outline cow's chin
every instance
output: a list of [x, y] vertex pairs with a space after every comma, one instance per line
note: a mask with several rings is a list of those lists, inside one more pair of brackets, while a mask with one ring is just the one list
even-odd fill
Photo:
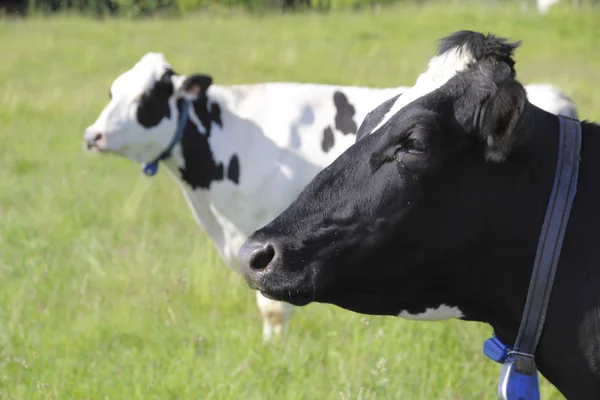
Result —
[[272, 300], [283, 301], [296, 306], [304, 306], [310, 304], [311, 302], [318, 301], [319, 295], [313, 288], [313, 284], [290, 285], [288, 284], [277, 287], [280, 285], [271, 285], [267, 284], [262, 284], [258, 290], [266, 297]]
[[84, 143], [83, 146], [84, 151], [85, 151], [90, 154], [99, 154], [104, 153], [107, 151], [105, 149], [97, 145], [90, 145], [86, 143]]
[[318, 300], [320, 293], [316, 285], [317, 282], [314, 275], [308, 267], [300, 271], [288, 272], [276, 267], [274, 273], [272, 268], [269, 273], [261, 273], [261, 272], [246, 274], [244, 276], [248, 285], [251, 289], [259, 291], [263, 296], [272, 300], [283, 301], [298, 306], [303, 306]]
[[279, 301], [283, 301], [291, 304], [298, 307], [305, 306], [315, 301], [312, 295], [300, 295], [299, 293], [293, 294], [291, 292], [286, 294], [282, 292], [274, 291], [273, 292], [267, 291], [260, 291], [263, 296], [269, 299]]

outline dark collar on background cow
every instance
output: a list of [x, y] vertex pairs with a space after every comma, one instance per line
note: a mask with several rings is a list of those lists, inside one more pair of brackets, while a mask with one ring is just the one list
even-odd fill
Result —
[[559, 136], [557, 162], [553, 185], [539, 239], [527, 297], [516, 341], [512, 348], [504, 343], [495, 335], [484, 343], [484, 354], [493, 360], [503, 365], [498, 387], [498, 399], [503, 400], [536, 400], [540, 398], [539, 380], [534, 355], [544, 325], [548, 303], [553, 285], [555, 274], [572, 205], [577, 188], [581, 142], [581, 126], [579, 121], [559, 115]]
[[184, 129], [188, 119], [191, 101], [184, 99], [181, 113], [176, 132], [169, 145], [159, 156], [152, 161], [142, 164], [142, 169], [145, 174], [149, 176], [155, 175], [158, 169], [158, 165], [159, 161], [164, 160], [170, 157], [172, 151], [175, 146], [181, 139], [183, 135]]

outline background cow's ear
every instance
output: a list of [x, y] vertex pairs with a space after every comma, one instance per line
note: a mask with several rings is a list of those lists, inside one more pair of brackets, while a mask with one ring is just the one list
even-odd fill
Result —
[[156, 97], [157, 99], [164, 100], [168, 99], [173, 93], [174, 89], [173, 84], [171, 80], [171, 76], [173, 75], [171, 71], [166, 71], [161, 77], [147, 94], [152, 97]]
[[195, 74], [182, 77], [181, 78], [180, 82], [177, 86], [177, 92], [181, 94], [185, 94], [190, 95], [195, 97], [202, 93], [205, 93], [213, 81], [211, 76], [202, 74]]
[[497, 85], [498, 89], [496, 94], [490, 98], [485, 106], [484, 117], [481, 122], [480, 131], [485, 144], [485, 156], [487, 160], [499, 162], [504, 161], [515, 143], [519, 140], [519, 133], [518, 124], [522, 117], [527, 105], [527, 95], [523, 86], [517, 81], [513, 79], [507, 79]]

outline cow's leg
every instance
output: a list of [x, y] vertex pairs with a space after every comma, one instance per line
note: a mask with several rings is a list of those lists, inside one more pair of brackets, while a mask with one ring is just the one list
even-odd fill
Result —
[[273, 334], [280, 338], [284, 337], [289, 319], [293, 312], [293, 307], [291, 304], [284, 302], [272, 300], [265, 297], [258, 291], [256, 291], [256, 296], [257, 304], [263, 320], [263, 341], [267, 342], [271, 341]]

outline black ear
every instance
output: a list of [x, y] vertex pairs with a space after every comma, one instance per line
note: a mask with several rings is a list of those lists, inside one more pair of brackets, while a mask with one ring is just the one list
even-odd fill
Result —
[[182, 83], [181, 90], [189, 94], [197, 95], [201, 93], [205, 93], [213, 81], [212, 77], [208, 75], [200, 74], [194, 74], [186, 77]]
[[497, 92], [487, 101], [483, 111], [484, 112], [480, 127], [480, 133], [484, 141], [485, 147], [485, 156], [487, 160], [499, 162], [504, 161], [512, 148], [519, 141], [519, 123], [522, 119], [524, 113], [528, 102], [526, 92], [523, 86], [517, 81], [513, 79], [507, 79], [497, 84]]
[[167, 70], [155, 84], [151, 89], [149, 93], [146, 93], [150, 96], [154, 96], [161, 100], [167, 99], [173, 94], [174, 90], [173, 84], [171, 78], [173, 75], [173, 71]]
[[367, 114], [357, 131], [356, 136], [355, 142], [359, 141], [362, 137], [366, 136], [371, 133], [376, 126], [381, 122], [387, 113], [392, 107], [396, 101], [401, 95], [400, 93], [380, 105]]

